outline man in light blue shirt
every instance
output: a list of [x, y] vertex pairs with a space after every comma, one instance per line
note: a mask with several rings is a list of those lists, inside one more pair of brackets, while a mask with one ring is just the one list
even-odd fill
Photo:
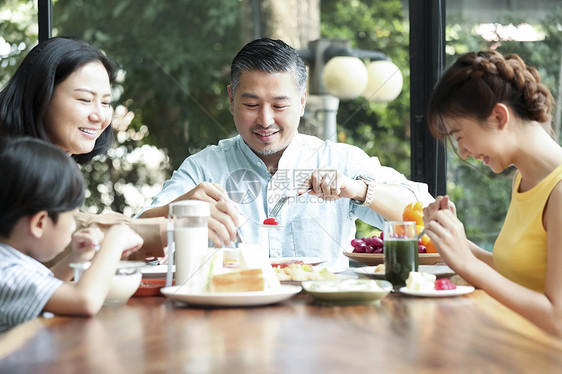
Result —
[[[347, 265], [347, 258], [341, 253], [355, 236], [355, 218], [380, 228], [385, 219], [400, 220], [404, 207], [410, 202], [420, 200], [426, 204], [433, 200], [425, 184], [413, 183], [391, 168], [381, 166], [377, 158], [369, 156], [359, 148], [350, 145], [321, 140], [315, 137], [297, 133], [297, 128], [305, 107], [307, 71], [304, 64], [294, 49], [281, 41], [264, 38], [248, 43], [234, 58], [231, 69], [231, 82], [228, 88], [231, 110], [239, 135], [219, 142], [218, 146], [211, 146], [187, 158], [140, 217], [168, 216], [170, 202], [187, 199], [197, 199], [211, 202], [211, 217], [209, 221], [209, 237], [216, 245], [229, 244], [239, 227], [241, 235], [246, 241], [266, 246], [271, 257], [324, 257], [332, 265]], [[267, 227], [261, 224], [269, 215], [272, 208], [281, 196], [290, 196], [277, 216], [279, 226]]]

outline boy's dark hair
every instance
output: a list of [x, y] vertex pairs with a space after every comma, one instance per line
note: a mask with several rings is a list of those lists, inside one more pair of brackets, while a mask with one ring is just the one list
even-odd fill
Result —
[[0, 184], [0, 236], [9, 237], [15, 225], [20, 218], [32, 215], [43, 210], [47, 211], [52, 220], [56, 223], [59, 213], [70, 211], [82, 205], [85, 198], [85, 186], [83, 177], [76, 163], [61, 150], [51, 144], [35, 138], [24, 137], [20, 138], [0, 138], [0, 161], [2, 178]]
[[[82, 40], [68, 37], [54, 37], [40, 43], [32, 49], [23, 61], [4, 89], [0, 93], [0, 136], [29, 136], [49, 141], [46, 131], [43, 118], [54, 93], [55, 86], [65, 80], [68, 76], [87, 63], [98, 61], [103, 64], [108, 74], [110, 83], [114, 82], [116, 75], [116, 66], [97, 48]], [[106, 153], [113, 141], [113, 130], [110, 124], [98, 138], [91, 152], [72, 156], [79, 164], [85, 164], [98, 154]]]

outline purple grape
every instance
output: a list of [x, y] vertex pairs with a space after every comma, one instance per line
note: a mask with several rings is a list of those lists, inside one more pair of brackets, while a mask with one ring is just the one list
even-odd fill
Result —
[[426, 253], [426, 246], [420, 244], [419, 246], [418, 244], [418, 252], [421, 253]]
[[383, 247], [384, 243], [382, 239], [378, 237], [374, 236], [373, 237], [369, 239], [371, 240], [370, 245], [371, 245], [377, 248]]
[[353, 248], [357, 249], [359, 246], [360, 248], [360, 246], [363, 241], [360, 239], [353, 239], [352, 241], [351, 239], [351, 244]]
[[365, 251], [365, 253], [373, 253], [375, 249], [373, 246], [369, 245], [367, 245]]
[[373, 253], [383, 253], [383, 247], [377, 247], [374, 251]]
[[370, 237], [365, 237], [367, 238], [363, 238], [363, 240], [368, 246], [372, 246], [373, 245], [372, 238]]
[[353, 252], [356, 253], [365, 253], [368, 246], [367, 245], [367, 244], [362, 241], [361, 242], [357, 244]]

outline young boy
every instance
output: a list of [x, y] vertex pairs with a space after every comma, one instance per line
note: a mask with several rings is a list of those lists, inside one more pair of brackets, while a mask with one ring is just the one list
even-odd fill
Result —
[[[0, 332], [37, 317], [42, 311], [59, 314], [92, 316], [99, 311], [108, 292], [111, 280], [121, 256], [137, 250], [142, 244], [141, 237], [125, 225], [114, 226], [106, 233], [98, 253], [93, 257], [91, 266], [76, 283], [64, 283], [68, 278], [68, 262], [91, 258], [98, 239], [94, 230], [85, 230], [72, 235], [76, 227], [74, 217], [85, 198], [83, 177], [75, 162], [61, 150], [41, 140], [29, 138], [0, 139], [0, 164], [2, 168], [2, 180], [0, 184]], [[53, 268], [55, 273], [40, 263], [52, 259], [72, 241], [73, 252], [63, 263]]]

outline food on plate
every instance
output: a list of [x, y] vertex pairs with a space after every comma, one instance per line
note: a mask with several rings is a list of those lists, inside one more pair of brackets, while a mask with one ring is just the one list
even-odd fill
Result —
[[384, 289], [374, 280], [360, 279], [347, 279], [342, 281], [334, 282], [312, 282], [307, 284], [306, 290], [316, 292], [350, 292], [373, 291], [380, 291]]
[[417, 272], [410, 272], [407, 280], [406, 281], [406, 286], [407, 290], [423, 292], [432, 291], [437, 291], [452, 290], [456, 289], [456, 285], [449, 280], [451, 279], [445, 278], [436, 279], [435, 275], [429, 273]]
[[279, 224], [276, 218], [271, 217], [273, 218], [266, 218], [263, 222], [264, 225], [277, 225]]
[[262, 269], [254, 269], [240, 270], [212, 276], [211, 281], [211, 292], [239, 292], [240, 290], [247, 291], [261, 291], [265, 290], [265, 284]]
[[197, 293], [216, 292], [246, 292], [272, 290], [280, 288], [281, 286], [270, 263], [267, 253], [264, 249], [258, 246], [240, 243], [239, 248], [238, 266], [234, 267], [230, 265], [224, 267], [223, 254], [223, 249], [210, 248], [208, 253], [202, 257], [201, 262], [200, 269], [195, 277], [183, 286], [187, 288], [189, 292]]
[[[433, 242], [429, 239], [428, 243], [426, 245], [426, 253], [438, 253]], [[424, 236], [426, 236], [425, 234]]]
[[[383, 253], [384, 239], [382, 231], [380, 234], [365, 237], [358, 239], [354, 239], [350, 242], [353, 249], [353, 253]], [[402, 217], [404, 221], [411, 221], [416, 222], [416, 228], [418, 236], [424, 230], [423, 213], [423, 205], [420, 201], [415, 203], [410, 203], [404, 208]], [[418, 241], [418, 253], [437, 253], [434, 244], [428, 236], [424, 234]]]
[[318, 280], [334, 280], [338, 277], [326, 268], [324, 268], [318, 271], [311, 265], [300, 263], [291, 263], [286, 265], [274, 264], [273, 267], [278, 280], [281, 281], [295, 281]]
[[[402, 217], [404, 221], [412, 221], [416, 222], [416, 226], [418, 235], [422, 232], [424, 228], [423, 213], [423, 205], [420, 201], [408, 204], [404, 209]], [[425, 234], [418, 240], [418, 253], [438, 253], [433, 243], [429, 237]]]
[[292, 259], [290, 260], [284, 260], [279, 262], [275, 262], [275, 260], [272, 260], [271, 262], [274, 269], [277, 268], [283, 268], [288, 266], [292, 264], [303, 265], [304, 265], [304, 262], [301, 260], [296, 259]]
[[[380, 254], [384, 253], [383, 246], [384, 248], [384, 236], [382, 232], [378, 236], [366, 237], [359, 239], [351, 239], [351, 245], [353, 248], [353, 253], [371, 253]], [[428, 236], [424, 234], [418, 242], [418, 253], [426, 253], [426, 244], [430, 241]], [[418, 225], [418, 235], [423, 229], [423, 225], [420, 230]]]
[[359, 239], [355, 239], [351, 240], [351, 244], [354, 249], [353, 252], [356, 253], [383, 253], [383, 244], [382, 233], [378, 236], [366, 237]]
[[383, 264], [379, 264], [375, 266], [374, 273], [379, 274], [385, 274], [385, 265]]
[[409, 290], [416, 291], [430, 291], [435, 289], [435, 285], [436, 277], [434, 274], [419, 272], [410, 272], [408, 277], [406, 281], [406, 286]]
[[408, 204], [403, 211], [403, 221], [414, 221], [418, 225], [424, 226], [423, 215], [423, 206], [422, 202], [417, 202]]
[[442, 278], [435, 281], [435, 290], [439, 291], [440, 290], [452, 290], [456, 289], [456, 285], [452, 283], [450, 279], [444, 278]]

